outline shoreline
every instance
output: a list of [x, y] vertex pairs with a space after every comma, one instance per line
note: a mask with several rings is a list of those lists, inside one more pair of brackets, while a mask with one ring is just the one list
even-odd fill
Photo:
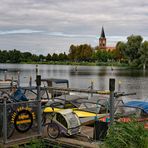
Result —
[[[67, 66], [65, 65], [78, 66], [103, 66], [118, 67], [122, 67], [130, 69], [133, 69], [142, 70], [142, 67], [138, 67], [134, 65], [130, 65], [126, 63], [114, 62], [77, 62], [63, 61], [65, 62], [59, 61], [51, 61], [47, 62], [28, 62], [12, 63], [8, 63], [10, 62], [4, 63], [0, 63], [1, 64], [29, 64], [27, 65], [31, 64], [42, 65], [42, 64], [49, 65], [63, 65]], [[148, 70], [148, 69], [144, 69], [147, 70]]]

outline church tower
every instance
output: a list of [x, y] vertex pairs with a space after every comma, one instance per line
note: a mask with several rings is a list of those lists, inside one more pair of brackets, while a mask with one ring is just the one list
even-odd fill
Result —
[[101, 35], [99, 39], [99, 48], [102, 49], [106, 49], [106, 39], [104, 29], [102, 25]]

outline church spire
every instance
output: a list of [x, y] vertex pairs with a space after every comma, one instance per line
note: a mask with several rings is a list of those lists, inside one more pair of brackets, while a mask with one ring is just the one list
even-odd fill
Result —
[[102, 27], [101, 36], [99, 37], [104, 38], [105, 38], [105, 34], [103, 26]]
[[101, 35], [99, 39], [99, 48], [102, 49], [106, 49], [106, 39], [104, 29], [102, 25]]

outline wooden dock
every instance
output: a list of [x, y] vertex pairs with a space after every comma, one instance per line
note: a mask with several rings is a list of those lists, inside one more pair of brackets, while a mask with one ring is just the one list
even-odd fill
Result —
[[[68, 147], [75, 148], [99, 148], [99, 143], [93, 140], [93, 127], [83, 126], [82, 125], [81, 133], [77, 135], [69, 137], [62, 136], [56, 139], [52, 139], [48, 137], [46, 130], [46, 126], [44, 129], [43, 135], [41, 136], [35, 136], [27, 138], [27, 132], [26, 135], [24, 138], [17, 140], [14, 139], [5, 144], [0, 143], [0, 148], [2, 148], [23, 147], [24, 145], [28, 145], [31, 141], [32, 140], [37, 138], [38, 139], [42, 139], [47, 147], [56, 146], [58, 146], [62, 148], [70, 148]], [[18, 134], [16, 134], [12, 137], [14, 137]]]

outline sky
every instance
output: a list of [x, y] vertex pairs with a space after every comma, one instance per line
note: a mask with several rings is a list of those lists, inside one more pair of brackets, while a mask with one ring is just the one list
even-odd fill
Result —
[[46, 55], [49, 53], [59, 53], [64, 52], [68, 53], [71, 44], [77, 45], [84, 44], [89, 44], [93, 47], [98, 46], [98, 39], [100, 36], [102, 25], [104, 28], [107, 40], [107, 46], [115, 46], [118, 41], [126, 41], [127, 36], [133, 35], [140, 35], [145, 39], [143, 40], [148, 40], [148, 0], [0, 0], [0, 50], [9, 50], [16, 49], [24, 52], [28, 51], [34, 54], [41, 54]]

